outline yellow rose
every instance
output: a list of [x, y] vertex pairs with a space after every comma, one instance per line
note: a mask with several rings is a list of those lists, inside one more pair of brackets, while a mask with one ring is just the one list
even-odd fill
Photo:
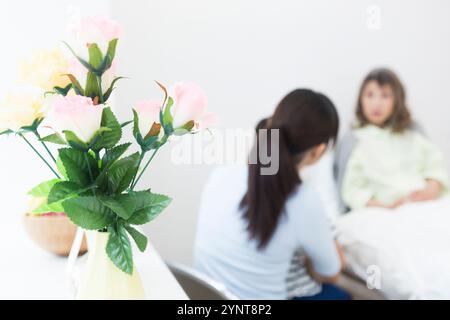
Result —
[[68, 73], [69, 63], [68, 61], [61, 51], [57, 49], [51, 50], [44, 50], [37, 53], [31, 60], [22, 62], [21, 67], [21, 80], [25, 83], [42, 88], [47, 91], [51, 91], [55, 86], [64, 87], [70, 83], [69, 79], [64, 74]]
[[36, 119], [43, 118], [44, 116], [42, 109], [43, 104], [41, 99], [37, 99], [28, 93], [16, 94], [8, 94], [0, 103], [0, 133], [8, 129], [15, 131], [18, 131], [22, 127], [31, 125]]

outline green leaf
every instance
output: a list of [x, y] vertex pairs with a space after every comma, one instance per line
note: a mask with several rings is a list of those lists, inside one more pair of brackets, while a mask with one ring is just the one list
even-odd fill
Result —
[[184, 135], [192, 132], [193, 127], [194, 129], [195, 123], [192, 119], [191, 121], [189, 121], [182, 126], [177, 128], [173, 131], [173, 134], [179, 136]]
[[93, 72], [98, 72], [98, 70], [96, 69], [89, 63], [85, 60], [78, 56], [75, 52], [70, 46], [69, 44], [63, 41], [63, 42], [82, 65], [90, 71]]
[[67, 181], [62, 181], [55, 184], [50, 191], [47, 202], [49, 204], [59, 201], [67, 199], [68, 197], [76, 195], [81, 190], [80, 186], [73, 182]]
[[123, 122], [121, 125], [122, 129], [123, 128], [127, 126], [132, 123], [133, 123], [133, 120], [131, 120], [129, 121]]
[[112, 164], [124, 154], [129, 147], [130, 147], [131, 143], [126, 143], [117, 146], [110, 149], [107, 149], [103, 157], [102, 158], [102, 164], [104, 168], [108, 167]]
[[76, 134], [71, 131], [67, 130], [63, 131], [64, 134], [68, 144], [72, 147], [78, 150], [82, 151], [86, 151], [88, 148], [87, 144], [77, 137]]
[[169, 138], [169, 136], [168, 135], [164, 135], [161, 139], [162, 140], [157, 141], [155, 144], [155, 148], [160, 147], [166, 143], [167, 143], [167, 142]]
[[104, 92], [104, 100], [107, 101], [115, 87], [114, 86], [117, 81], [121, 79], [125, 79], [126, 77], [119, 76], [121, 77], [116, 77], [111, 83], [109, 88]]
[[0, 133], [0, 135], [4, 135], [7, 134], [5, 135], [13, 133], [15, 131], [13, 131], [9, 129], [6, 130]]
[[169, 95], [168, 100], [164, 109], [163, 116], [163, 122], [164, 124], [168, 124], [173, 122], [173, 118], [171, 113], [171, 109], [173, 105], [174, 102], [172, 96], [171, 98]]
[[97, 75], [101, 75], [101, 73], [104, 73], [100, 69], [103, 59], [103, 55], [100, 49], [96, 43], [92, 43], [88, 45], [89, 61], [89, 63], [94, 69], [98, 71]]
[[128, 219], [135, 212], [137, 207], [139, 206], [140, 208], [140, 203], [142, 203], [142, 198], [141, 200], [142, 195], [139, 194], [143, 192], [130, 191], [132, 192], [130, 192], [125, 194], [121, 194], [116, 197], [117, 200], [121, 203], [123, 207], [125, 207], [130, 214], [127, 218]]
[[[83, 187], [88, 186], [90, 183], [89, 169], [85, 159], [85, 154], [81, 151], [74, 149], [69, 148], [59, 149], [59, 157], [62, 162], [68, 178], [71, 181]], [[87, 157], [94, 176], [98, 172], [98, 166], [96, 160], [89, 154], [87, 154]]]
[[51, 179], [53, 180], [46, 181], [39, 184], [29, 191], [28, 194], [34, 197], [48, 197], [49, 194], [51, 190], [55, 184], [61, 181], [60, 179]]
[[106, 206], [119, 216], [125, 220], [129, 218], [133, 213], [132, 207], [129, 203], [129, 202], [124, 201], [120, 201], [121, 198], [116, 198], [104, 196], [105, 197], [99, 197], [100, 201]]
[[147, 192], [149, 191], [130, 191], [130, 192], [116, 196], [116, 199], [121, 202], [122, 205], [127, 208], [127, 210], [133, 214], [137, 209], [141, 209], [146, 205], [147, 197]]
[[137, 152], [129, 156], [121, 159], [117, 161], [110, 167], [109, 172], [109, 182], [112, 193], [119, 194], [127, 189], [137, 172], [140, 154]]
[[108, 175], [109, 173], [108, 168], [104, 168], [103, 166], [102, 170], [95, 180], [94, 186], [95, 185], [100, 195], [101, 194], [108, 194], [110, 193], [108, 181]]
[[121, 126], [110, 107], [108, 107], [103, 109], [101, 127], [109, 128], [109, 131], [102, 132], [100, 139], [92, 147], [93, 150], [100, 150], [103, 148], [109, 149], [115, 146], [120, 140], [122, 136], [122, 131]]
[[156, 136], [151, 136], [145, 139], [144, 140], [144, 145], [143, 150], [148, 151], [155, 148], [157, 144], [158, 138], [157, 134]]
[[152, 136], [151, 136], [146, 139], [141, 135], [139, 125], [139, 117], [136, 111], [133, 108], [133, 124], [134, 122], [133, 129], [133, 135], [143, 151], [148, 151], [152, 149], [156, 146], [156, 142], [158, 139], [158, 135]]
[[63, 95], [61, 96], [66, 96], [72, 87], [73, 86], [71, 82], [70, 84], [69, 84], [65, 87], [64, 88], [56, 86], [54, 87], [54, 91], [58, 94]]
[[63, 209], [62, 202], [64, 201], [57, 201], [59, 202], [54, 202], [50, 204], [49, 204], [46, 202], [42, 204], [37, 208], [30, 213], [34, 214], [40, 214], [52, 212], [64, 212], [64, 207]]
[[188, 130], [186, 131], [191, 131], [194, 127], [195, 126], [195, 122], [192, 120], [188, 122], [181, 127], [183, 129]]
[[77, 95], [84, 95], [84, 90], [75, 76], [71, 74], [65, 74], [70, 80], [73, 88]]
[[134, 240], [138, 248], [141, 252], [144, 252], [147, 246], [148, 242], [148, 241], [147, 237], [134, 228], [128, 225], [125, 225], [125, 228]]
[[133, 272], [133, 264], [131, 244], [126, 232], [125, 228], [120, 224], [115, 227], [107, 228], [110, 233], [108, 241], [106, 247], [106, 251], [109, 257], [114, 264], [121, 270], [126, 273], [131, 275]]
[[57, 133], [55, 133], [50, 135], [49, 135], [42, 138], [40, 140], [44, 142], [48, 142], [56, 144], [65, 145], [66, 145], [66, 141]]
[[182, 128], [178, 128], [180, 129], [175, 129], [173, 132], [174, 135], [177, 136], [181, 136], [189, 133], [191, 132], [187, 130]]
[[100, 89], [96, 74], [94, 72], [90, 71], [89, 71], [86, 78], [85, 92], [85, 96], [89, 97], [93, 99], [100, 96]]
[[88, 148], [98, 151], [104, 147], [101, 146], [103, 137], [106, 131], [107, 132], [113, 131], [109, 128], [103, 127], [100, 127], [94, 134], [92, 138], [89, 143]]
[[42, 122], [45, 119], [43, 118], [36, 118], [32, 123], [31, 125], [20, 127], [21, 131], [28, 132], [33, 132], [37, 131], [37, 130], [39, 126]]
[[113, 39], [109, 42], [106, 56], [109, 58], [109, 64], [107, 67], [108, 69], [111, 65], [111, 64], [115, 57], [116, 49], [118, 41], [117, 37], [116, 39]]
[[139, 140], [143, 140], [141, 133], [140, 135], [139, 121], [139, 117], [136, 111], [133, 108], [133, 124], [134, 122], [133, 130], [133, 134], [134, 136], [138, 141], [139, 144]]
[[115, 214], [96, 197], [88, 196], [80, 197], [67, 199], [62, 203], [64, 210], [68, 216], [76, 225], [89, 230], [101, 229], [113, 223], [115, 219]]
[[105, 55], [101, 64], [99, 68], [98, 68], [102, 74], [103, 73], [111, 67], [115, 55], [117, 43], [118, 39], [114, 39], [109, 42], [106, 55]]
[[99, 68], [99, 74], [104, 74], [104, 72], [110, 68], [112, 64], [112, 61], [111, 61], [109, 56], [107, 55], [105, 55]]
[[160, 112], [160, 119], [161, 123], [163, 123], [162, 125], [164, 132], [165, 135], [168, 136], [172, 134], [174, 130], [173, 125], [172, 123], [165, 123], [164, 122], [162, 114], [164, 113]]
[[173, 125], [173, 118], [171, 113], [171, 109], [173, 105], [174, 101], [172, 97], [168, 96], [167, 101], [163, 110], [161, 110], [160, 115], [160, 122], [166, 136], [167, 135], [168, 136], [172, 134], [174, 130]]
[[135, 225], [141, 225], [151, 221], [155, 218], [170, 204], [171, 200], [170, 198], [164, 195], [156, 194], [146, 191], [142, 191], [144, 192], [139, 192], [139, 197], [136, 198], [136, 209], [132, 216], [127, 220], [127, 223]]
[[62, 161], [60, 157], [58, 155], [58, 158], [56, 160], [56, 167], [58, 171], [65, 180], [66, 180], [70, 179], [68, 178], [66, 170]]
[[[104, 133], [104, 132], [108, 132], [112, 131], [112, 129], [105, 127], [101, 127], [94, 133], [94, 137], [97, 135], [100, 135]], [[93, 138], [92, 140], [91, 138], [91, 141], [95, 139]]]

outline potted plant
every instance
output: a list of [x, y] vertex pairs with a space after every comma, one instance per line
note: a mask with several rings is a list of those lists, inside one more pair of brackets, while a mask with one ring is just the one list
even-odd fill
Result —
[[[148, 187], [137, 189], [138, 183], [156, 154], [173, 136], [196, 133], [214, 120], [214, 116], [206, 111], [206, 99], [203, 90], [193, 83], [177, 83], [169, 90], [157, 82], [163, 93], [162, 100], [149, 100], [131, 104], [129, 120], [119, 122], [108, 102], [115, 84], [121, 77], [111, 78], [109, 73], [113, 65], [121, 27], [113, 20], [101, 17], [83, 18], [77, 26], [78, 40], [86, 52], [78, 52], [66, 43], [75, 59], [76, 69], [81, 75], [66, 72], [68, 83], [61, 86], [55, 86], [46, 95], [47, 110], [34, 106], [24, 122], [12, 124], [11, 118], [0, 119], [0, 125], [5, 128], [3, 134], [15, 134], [22, 138], [39, 156], [56, 177], [40, 184], [37, 188], [43, 191], [38, 195], [46, 200], [33, 212], [64, 212], [73, 223], [89, 232], [89, 256], [83, 282], [78, 292], [78, 298], [143, 298], [145, 294], [133, 261], [131, 240], [135, 242], [138, 249], [145, 252], [148, 239], [136, 227], [152, 221], [169, 205], [171, 200], [168, 196], [156, 193]], [[130, 142], [120, 142], [122, 133], [128, 126], [132, 127], [134, 141], [139, 147], [139, 151], [129, 154]], [[37, 138], [52, 160], [53, 165], [42, 156], [28, 139], [30, 134]], [[53, 155], [47, 146], [48, 142], [60, 145], [57, 155]], [[42, 137], [40, 128], [51, 128], [54, 132]]]

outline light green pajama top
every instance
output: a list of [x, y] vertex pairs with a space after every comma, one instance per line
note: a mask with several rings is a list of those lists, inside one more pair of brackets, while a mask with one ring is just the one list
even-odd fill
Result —
[[401, 133], [394, 133], [389, 129], [385, 129], [372, 125], [367, 125], [354, 131], [358, 141], [348, 161], [342, 185], [342, 197], [347, 206], [353, 209], [363, 208], [371, 198], [388, 205], [398, 199], [424, 187], [427, 179], [433, 179], [439, 181], [447, 191], [449, 180], [445, 162], [439, 149], [420, 133], [412, 130], [406, 130]]

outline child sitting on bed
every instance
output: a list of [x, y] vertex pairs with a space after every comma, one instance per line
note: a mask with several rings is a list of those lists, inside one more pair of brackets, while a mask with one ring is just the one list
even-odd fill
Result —
[[352, 209], [356, 209], [372, 206], [388, 208], [395, 208], [407, 202], [414, 202], [438, 199], [444, 192], [448, 185], [448, 178], [447, 173], [441, 152], [422, 134], [414, 127], [409, 110], [406, 105], [404, 88], [396, 74], [386, 69], [378, 69], [369, 73], [363, 82], [359, 94], [356, 111], [357, 125], [354, 132], [357, 139], [357, 143], [349, 158], [345, 172], [342, 187], [342, 197], [346, 205]]

